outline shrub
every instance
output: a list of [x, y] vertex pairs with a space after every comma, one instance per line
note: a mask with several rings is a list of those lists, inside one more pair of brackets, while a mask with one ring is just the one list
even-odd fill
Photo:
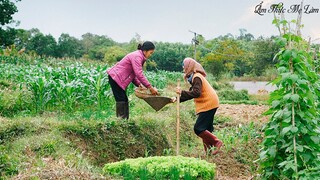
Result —
[[124, 176], [124, 178], [128, 178], [153, 179], [182, 179], [180, 178], [189, 179], [195, 179], [199, 178], [204, 179], [213, 179], [215, 174], [215, 164], [209, 163], [207, 161], [194, 158], [178, 156], [157, 156], [153, 157], [132, 159], [127, 159], [122, 161], [111, 163], [106, 164], [103, 169], [104, 173], [106, 174], [118, 176]]
[[249, 95], [247, 90], [242, 90], [238, 91], [234, 90], [220, 90], [222, 91], [218, 91], [218, 95], [221, 101], [222, 100], [239, 101], [245, 100], [249, 100]]

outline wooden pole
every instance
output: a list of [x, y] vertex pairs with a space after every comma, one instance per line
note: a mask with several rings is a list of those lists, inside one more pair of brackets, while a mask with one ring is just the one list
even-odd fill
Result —
[[[177, 98], [176, 103], [177, 101], [177, 116], [176, 125], [177, 123], [176, 128], [176, 137], [177, 135], [176, 140], [176, 155], [179, 155], [180, 145], [180, 131], [179, 133], [180, 127], [180, 95], [178, 95]], [[178, 88], [180, 88], [180, 80], [178, 80], [177, 87]]]

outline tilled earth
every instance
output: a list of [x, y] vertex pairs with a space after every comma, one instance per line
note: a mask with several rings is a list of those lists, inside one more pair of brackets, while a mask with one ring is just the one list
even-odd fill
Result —
[[237, 124], [244, 123], [242, 124], [253, 122], [263, 122], [261, 123], [267, 122], [268, 118], [267, 116], [261, 115], [270, 108], [266, 105], [256, 105], [236, 104], [221, 104], [218, 110], [217, 111], [217, 115], [225, 116], [231, 118], [233, 123], [239, 123]]
[[[249, 142], [243, 147], [233, 147], [232, 150], [227, 153], [222, 149], [221, 153], [214, 156], [207, 157], [207, 160], [216, 164], [217, 168], [217, 174], [216, 179], [221, 180], [243, 180], [253, 179], [257, 174], [252, 174], [251, 167], [247, 163], [243, 163], [239, 162], [239, 155], [241, 159], [241, 157], [250, 159], [250, 156], [253, 154], [258, 155], [259, 151], [256, 145], [261, 142], [261, 139], [258, 139], [253, 142]], [[221, 128], [226, 127], [237, 126], [247, 124], [253, 122], [261, 124], [267, 122], [268, 118], [267, 116], [261, 115], [270, 108], [265, 105], [251, 105], [239, 104], [235, 105], [225, 104], [221, 104], [217, 112], [217, 116], [222, 116], [230, 118], [231, 121], [218, 126]], [[242, 157], [246, 155], [248, 157]]]

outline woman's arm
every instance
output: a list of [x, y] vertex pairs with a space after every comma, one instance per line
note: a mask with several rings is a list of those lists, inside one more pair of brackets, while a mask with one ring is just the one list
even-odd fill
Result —
[[136, 80], [134, 80], [135, 82], [133, 83], [137, 83], [141, 84], [139, 83], [140, 81], [142, 85], [148, 88], [152, 87], [151, 86], [151, 85], [145, 76], [143, 72], [143, 59], [141, 57], [137, 56], [131, 59], [132, 68], [134, 72]]
[[202, 86], [202, 82], [200, 78], [198, 77], [196, 77], [193, 79], [192, 86], [189, 91], [182, 90], [181, 93], [180, 102], [183, 102], [191, 99], [200, 97], [201, 96]]

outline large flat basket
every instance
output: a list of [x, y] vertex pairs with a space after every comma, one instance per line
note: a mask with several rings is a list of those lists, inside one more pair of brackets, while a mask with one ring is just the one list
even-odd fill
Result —
[[150, 91], [148, 89], [136, 88], [135, 90], [135, 94], [138, 98], [142, 99], [150, 105], [154, 110], [159, 111], [161, 109], [166, 105], [170, 103], [171, 103], [171, 98], [167, 97], [165, 97], [157, 95], [152, 95]]

